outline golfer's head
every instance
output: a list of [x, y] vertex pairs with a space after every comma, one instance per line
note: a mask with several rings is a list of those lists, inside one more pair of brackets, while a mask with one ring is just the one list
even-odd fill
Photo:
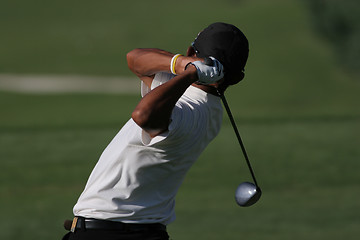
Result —
[[223, 64], [225, 72], [225, 82], [229, 85], [237, 84], [244, 76], [244, 69], [248, 58], [249, 48], [248, 40], [242, 32], [238, 28], [233, 25], [225, 23], [218, 22], [210, 25], [202, 31], [199, 34], [192, 45], [198, 57], [203, 58], [211, 56], [214, 57]]

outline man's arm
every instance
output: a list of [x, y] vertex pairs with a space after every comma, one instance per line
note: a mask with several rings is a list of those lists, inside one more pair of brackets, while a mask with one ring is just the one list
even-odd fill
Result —
[[142, 98], [138, 105], [136, 107], [132, 114], [133, 120], [142, 128], [149, 133], [152, 138], [167, 130], [169, 124], [172, 111], [176, 103], [188, 87], [198, 79], [197, 70], [193, 65], [189, 65], [186, 71], [165, 83], [154, 89]]
[[[176, 62], [175, 66], [175, 70], [178, 75], [167, 82], [154, 89], [144, 96], [136, 107], [132, 114], [133, 120], [152, 137], [154, 137], [167, 130], [169, 124], [172, 111], [176, 103], [190, 85], [200, 79], [204, 84], [216, 82], [223, 77], [222, 66], [216, 59], [217, 63], [212, 66], [204, 64], [199, 58], [180, 56]], [[127, 58], [129, 67], [142, 81], [150, 87], [155, 74], [159, 72], [170, 72], [171, 60], [174, 54], [158, 49], [136, 49], [127, 54]], [[189, 62], [193, 62], [185, 69], [185, 67]]]
[[156, 73], [161, 71], [165, 72], [170, 71], [169, 64], [173, 55], [170, 53], [163, 50], [157, 49], [134, 49], [127, 54], [127, 60], [129, 69], [135, 74], [149, 87], [151, 87], [151, 83]]
[[[164, 50], [158, 49], [143, 48], [139, 48], [131, 51], [127, 54], [127, 60], [129, 69], [134, 73], [149, 87], [150, 87], [155, 74], [159, 72], [170, 72], [170, 65], [173, 54]], [[176, 74], [182, 74], [187, 63], [198, 60], [200, 59], [194, 57], [190, 57], [180, 56], [177, 60], [175, 66]]]
[[[177, 60], [175, 66], [176, 71], [179, 75], [162, 85], [153, 90], [143, 97], [133, 112], [132, 117], [136, 123], [153, 137], [167, 130], [169, 123], [173, 107], [177, 101], [191, 84], [197, 80], [197, 73], [195, 67], [189, 67], [187, 72], [185, 74], [185, 68], [186, 64], [192, 61], [199, 60], [198, 58], [181, 56]], [[155, 74], [159, 72], [170, 72], [171, 59], [175, 54], [159, 49], [138, 48], [133, 50], [127, 54], [127, 60], [129, 69], [133, 72], [150, 88]]]

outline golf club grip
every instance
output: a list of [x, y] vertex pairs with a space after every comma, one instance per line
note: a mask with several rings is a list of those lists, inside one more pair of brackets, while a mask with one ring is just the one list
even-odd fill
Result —
[[246, 151], [245, 147], [243, 143], [240, 135], [233, 117], [226, 99], [224, 95], [219, 93], [219, 95], [221, 98], [226, 110], [236, 135], [244, 156], [249, 169], [252, 177], [256, 186], [257, 188], [258, 186], [258, 185], [252, 168], [247, 154]]

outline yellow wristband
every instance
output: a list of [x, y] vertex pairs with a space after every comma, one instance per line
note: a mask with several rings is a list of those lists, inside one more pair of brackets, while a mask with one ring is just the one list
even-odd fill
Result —
[[176, 56], [175, 54], [171, 60], [170, 69], [172, 74], [176, 75], [175, 69], [176, 61], [179, 56], [182, 56], [182, 54], [176, 54]]

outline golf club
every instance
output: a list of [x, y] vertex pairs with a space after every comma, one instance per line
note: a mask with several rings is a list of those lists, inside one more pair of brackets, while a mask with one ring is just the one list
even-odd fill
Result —
[[252, 168], [244, 145], [236, 125], [228, 104], [224, 94], [217, 91], [220, 97], [227, 112], [229, 118], [234, 130], [246, 161], [247, 165], [249, 169], [253, 180], [255, 184], [248, 182], [244, 182], [239, 185], [236, 190], [235, 195], [235, 199], [238, 205], [243, 206], [245, 207], [250, 206], [257, 202], [261, 196], [262, 193], [260, 188], [257, 183], [254, 172]]
[[[217, 89], [217, 92], [220, 97], [227, 112], [229, 118], [232, 125], [237, 138], [240, 145], [248, 167], [252, 176], [254, 183], [246, 182], [241, 183], [237, 188], [235, 192], [235, 199], [238, 205], [245, 207], [250, 206], [257, 202], [261, 196], [262, 192], [260, 188], [257, 183], [254, 172], [252, 168], [244, 145], [238, 130], [235, 122], [224, 94]], [[204, 64], [211, 66], [214, 64], [212, 59], [207, 56], [204, 60]]]

